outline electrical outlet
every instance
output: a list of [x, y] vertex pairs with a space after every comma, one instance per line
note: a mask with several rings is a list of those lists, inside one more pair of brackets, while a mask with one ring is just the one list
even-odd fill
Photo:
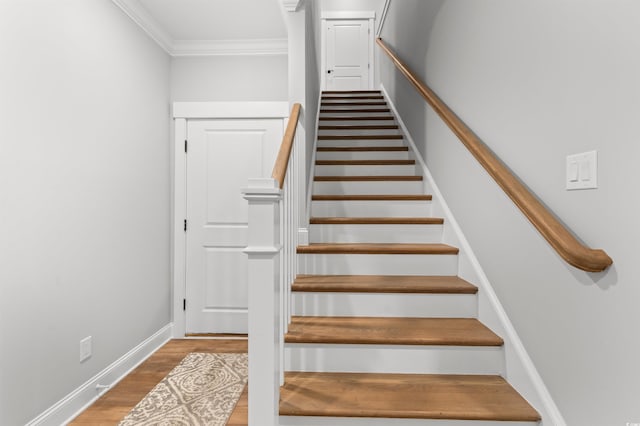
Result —
[[88, 336], [80, 341], [80, 361], [81, 363], [86, 360], [92, 356], [92, 336]]

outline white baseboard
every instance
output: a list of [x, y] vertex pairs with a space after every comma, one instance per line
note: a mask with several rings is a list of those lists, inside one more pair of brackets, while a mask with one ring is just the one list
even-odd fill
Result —
[[[315, 121], [315, 130], [316, 128], [315, 138], [311, 147], [312, 151], [311, 162], [307, 177], [308, 178], [307, 187], [306, 199], [307, 225], [311, 215], [312, 199], [315, 170], [315, 166], [317, 155], [317, 150], [319, 127], [319, 123], [320, 111], [322, 99], [322, 92], [320, 92], [318, 98], [316, 114]], [[301, 244], [302, 245], [307, 245], [309, 244]]]
[[423, 173], [425, 181], [433, 195], [433, 203], [437, 205], [445, 219], [445, 226], [452, 231], [454, 243], [460, 248], [459, 274], [462, 278], [467, 279], [480, 288], [482, 301], [480, 303], [486, 302], [491, 311], [480, 309], [479, 319], [492, 325], [499, 325], [500, 330], [493, 329], [505, 340], [505, 359], [506, 379], [541, 413], [543, 426], [567, 426], [565, 421], [533, 363], [515, 329], [507, 315], [482, 267], [442, 195], [416, 145], [401, 117], [384, 86], [381, 84], [381, 90], [389, 106], [396, 118], [415, 157]]
[[[173, 324], [168, 324], [134, 348], [51, 407], [29, 422], [26, 426], [57, 426], [67, 424], [97, 400], [107, 390], [112, 387], [150, 356], [158, 349], [171, 339]], [[109, 387], [101, 390], [97, 389], [97, 384]]]

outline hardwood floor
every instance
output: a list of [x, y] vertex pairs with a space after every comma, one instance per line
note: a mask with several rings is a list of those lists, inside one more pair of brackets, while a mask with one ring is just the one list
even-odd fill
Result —
[[[247, 352], [247, 340], [187, 339], [177, 339], [170, 341], [99, 399], [91, 406], [70, 423], [70, 425], [85, 425], [98, 426], [117, 425], [140, 400], [159, 382], [190, 352], [226, 353], [239, 352]], [[248, 395], [246, 387], [236, 407], [227, 424], [231, 426], [247, 426]]]

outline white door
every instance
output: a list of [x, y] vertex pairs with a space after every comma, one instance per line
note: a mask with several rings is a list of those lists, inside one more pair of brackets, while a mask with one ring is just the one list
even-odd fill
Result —
[[241, 188], [245, 187], [249, 178], [270, 176], [283, 133], [283, 121], [279, 119], [227, 119], [223, 120], [195, 120], [188, 123], [187, 176], [186, 291], [186, 333], [247, 333], [247, 256], [242, 252], [247, 244], [248, 206], [241, 193]]
[[368, 90], [373, 88], [370, 79], [371, 60], [370, 55], [370, 21], [366, 19], [359, 20], [326, 20], [325, 44], [326, 56], [324, 75], [325, 79], [325, 90], [339, 91], [360, 90]]

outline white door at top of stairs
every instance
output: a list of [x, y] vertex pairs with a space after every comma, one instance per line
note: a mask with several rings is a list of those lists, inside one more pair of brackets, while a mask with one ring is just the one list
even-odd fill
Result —
[[372, 90], [373, 85], [373, 19], [368, 18], [364, 14], [362, 19], [328, 19], [323, 15], [322, 23], [323, 61], [323, 90], [335, 91]]
[[241, 189], [246, 186], [249, 178], [264, 177], [270, 175], [283, 134], [283, 119], [219, 119], [215, 120], [190, 120], [187, 125], [188, 147], [186, 162], [186, 291], [186, 333], [247, 333], [248, 328], [247, 271], [247, 257], [243, 252], [247, 244], [248, 220], [248, 206], [241, 193]]

